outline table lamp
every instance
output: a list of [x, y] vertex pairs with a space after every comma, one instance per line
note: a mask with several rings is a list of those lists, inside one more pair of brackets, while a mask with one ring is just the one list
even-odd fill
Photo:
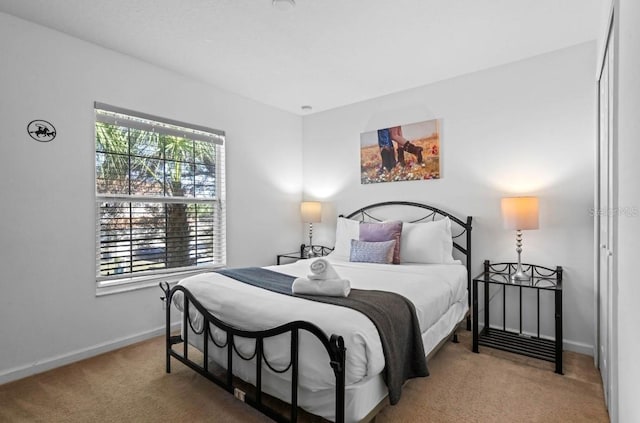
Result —
[[301, 218], [302, 222], [309, 224], [309, 245], [312, 246], [312, 231], [313, 223], [317, 223], [321, 222], [321, 202], [314, 202], [306, 201], [301, 203], [300, 209], [301, 213]]
[[527, 281], [531, 278], [523, 272], [521, 264], [522, 240], [522, 230], [538, 229], [539, 225], [538, 210], [538, 197], [508, 197], [502, 199], [501, 205], [504, 227], [506, 229], [516, 230], [516, 249], [518, 257], [516, 272], [511, 277], [511, 281]]

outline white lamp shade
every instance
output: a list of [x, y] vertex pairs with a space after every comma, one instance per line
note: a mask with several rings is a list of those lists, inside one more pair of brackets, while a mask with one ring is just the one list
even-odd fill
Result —
[[307, 223], [317, 223], [321, 222], [321, 202], [302, 202], [300, 207], [301, 215], [302, 222]]
[[535, 229], [539, 228], [538, 197], [507, 197], [509, 198], [502, 198], [501, 205], [503, 220], [505, 229], [526, 230]]

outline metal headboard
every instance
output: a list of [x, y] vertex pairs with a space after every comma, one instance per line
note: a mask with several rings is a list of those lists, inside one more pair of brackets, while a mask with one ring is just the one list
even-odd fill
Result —
[[[345, 216], [341, 215], [339, 216], [362, 221], [380, 221], [389, 219], [389, 214], [385, 215], [385, 218], [377, 217], [375, 212], [387, 208], [396, 208], [400, 206], [412, 207], [425, 210], [423, 215], [418, 218], [405, 221], [413, 223], [431, 221], [435, 221], [447, 217], [452, 221], [452, 235], [454, 248], [464, 255], [467, 272], [468, 295], [469, 307], [471, 307], [471, 273], [472, 245], [471, 241], [472, 217], [468, 216], [464, 219], [459, 218], [436, 207], [420, 203], [404, 201], [388, 201], [365, 206]], [[467, 329], [470, 330], [470, 321], [467, 317]], [[460, 241], [464, 239], [464, 246]]]

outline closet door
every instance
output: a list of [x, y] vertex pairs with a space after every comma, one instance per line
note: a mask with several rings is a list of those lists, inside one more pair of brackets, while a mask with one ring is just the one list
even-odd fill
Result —
[[599, 126], [598, 149], [598, 183], [597, 196], [598, 202], [597, 223], [598, 231], [597, 236], [599, 245], [598, 252], [598, 282], [597, 286], [598, 326], [597, 331], [598, 343], [598, 365], [602, 377], [605, 396], [605, 400], [609, 403], [610, 391], [610, 370], [612, 319], [612, 286], [613, 228], [613, 220], [615, 212], [613, 202], [613, 130], [613, 82], [613, 33], [607, 42], [601, 75], [599, 81]]

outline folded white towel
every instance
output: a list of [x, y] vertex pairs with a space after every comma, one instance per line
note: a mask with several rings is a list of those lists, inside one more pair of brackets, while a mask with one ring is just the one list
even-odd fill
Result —
[[310, 268], [311, 274], [308, 275], [308, 279], [313, 280], [323, 280], [340, 279], [340, 277], [335, 270], [329, 261], [323, 258], [319, 258], [310, 263]]
[[298, 294], [315, 295], [334, 296], [347, 297], [351, 291], [350, 281], [345, 279], [312, 280], [305, 278], [298, 278], [293, 281], [292, 288], [293, 293]]

